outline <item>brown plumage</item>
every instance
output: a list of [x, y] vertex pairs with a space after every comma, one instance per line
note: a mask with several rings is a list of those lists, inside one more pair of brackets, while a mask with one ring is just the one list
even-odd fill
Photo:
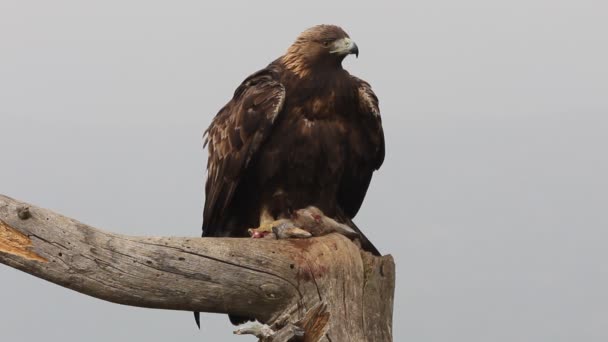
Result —
[[[349, 54], [358, 54], [358, 48], [340, 27], [329, 25], [319, 25], [304, 31], [289, 48], [286, 53], [263, 69], [246, 78], [236, 90], [233, 97], [218, 113], [205, 133], [209, 154], [207, 166], [208, 172], [203, 220], [203, 237], [248, 236], [248, 228], [259, 226], [263, 220], [275, 220], [287, 217], [297, 210], [311, 206], [318, 208], [327, 216], [347, 225], [359, 233], [362, 247], [379, 256], [378, 251], [360, 231], [351, 220], [359, 210], [371, 180], [373, 172], [381, 166], [384, 158], [384, 139], [377, 99], [369, 84], [351, 75], [342, 68], [341, 62]], [[248, 320], [242, 317], [230, 316], [232, 322], [236, 324]], [[200, 327], [199, 314], [195, 313], [196, 320]]]
[[[362, 203], [374, 171], [380, 167], [384, 158], [384, 140], [377, 99], [369, 84], [351, 75], [342, 68], [341, 62], [349, 54], [358, 54], [358, 48], [340, 27], [329, 25], [320, 25], [304, 31], [289, 48], [286, 54], [259, 71], [246, 78], [236, 90], [233, 97], [216, 115], [206, 133], [209, 154], [203, 227], [203, 236], [247, 236], [247, 229], [258, 226], [264, 217], [275, 219], [283, 218], [295, 210], [311, 206], [319, 208], [327, 215], [358, 230], [351, 220], [357, 213]], [[379, 254], [375, 247], [362, 235], [363, 249]]]

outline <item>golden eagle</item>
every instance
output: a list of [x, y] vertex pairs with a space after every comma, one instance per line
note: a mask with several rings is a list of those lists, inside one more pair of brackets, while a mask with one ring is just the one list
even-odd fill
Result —
[[248, 228], [257, 227], [290, 215], [296, 210], [311, 206], [320, 209], [323, 214], [349, 226], [360, 234], [362, 248], [379, 255], [377, 250], [351, 221], [360, 208], [374, 172], [381, 166], [385, 153], [384, 138], [377, 98], [368, 83], [349, 74], [342, 66], [343, 59], [350, 54], [358, 55], [358, 47], [344, 30], [335, 25], [318, 25], [303, 32], [282, 56], [263, 69], [246, 78], [234, 93], [233, 97], [217, 114], [205, 134], [205, 143], [208, 147], [206, 194], [203, 218], [203, 237], [227, 237], [248, 236]]
[[[245, 79], [234, 93], [233, 97], [217, 114], [205, 134], [205, 143], [208, 148], [206, 195], [203, 218], [203, 237], [231, 237], [248, 236], [248, 228], [267, 225], [275, 220], [288, 217], [302, 208], [317, 207], [327, 217], [350, 227], [358, 233], [363, 248], [378, 255], [378, 251], [351, 221], [360, 208], [374, 172], [383, 164], [385, 151], [384, 138], [377, 98], [368, 83], [349, 74], [341, 65], [344, 58], [350, 54], [358, 55], [358, 47], [341, 27], [330, 25], [318, 25], [303, 32], [281, 57]], [[241, 317], [230, 317], [235, 324], [243, 321]]]

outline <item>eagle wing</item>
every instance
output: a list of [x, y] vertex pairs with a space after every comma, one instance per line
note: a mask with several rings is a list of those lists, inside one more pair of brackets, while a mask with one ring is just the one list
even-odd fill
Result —
[[207, 181], [205, 189], [206, 195], [203, 217], [203, 236], [220, 236], [229, 235], [229, 232], [223, 232], [225, 228], [217, 225], [232, 199], [240, 180], [252, 159], [258, 151], [261, 145], [270, 134], [273, 124], [283, 107], [285, 96], [285, 88], [276, 78], [275, 73], [267, 68], [252, 74], [237, 88], [231, 101], [220, 110], [205, 133], [205, 146], [208, 145]]
[[385, 152], [385, 143], [379, 107], [379, 102], [369, 83], [353, 76], [351, 76], [356, 85], [358, 102], [357, 107], [362, 126], [362, 136], [358, 135], [352, 135], [349, 142], [352, 154], [356, 155], [357, 161], [352, 160], [349, 168], [345, 173], [341, 182], [338, 194], [338, 202], [340, 207], [351, 220], [357, 213], [361, 206], [370, 183], [374, 171], [380, 168], [384, 160]]

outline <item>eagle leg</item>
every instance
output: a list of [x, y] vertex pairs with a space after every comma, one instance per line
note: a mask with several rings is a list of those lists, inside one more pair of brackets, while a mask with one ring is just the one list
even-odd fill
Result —
[[272, 227], [275, 220], [266, 206], [262, 207], [262, 208], [259, 220], [260, 224], [257, 228], [252, 228], [248, 229], [248, 233], [250, 234], [251, 238], [264, 238], [272, 233]]
[[280, 222], [274, 221], [262, 221], [259, 227], [255, 228], [252, 228], [248, 229], [248, 232], [252, 238], [263, 238], [273, 233], [272, 232], [273, 225], [277, 225], [281, 223]]

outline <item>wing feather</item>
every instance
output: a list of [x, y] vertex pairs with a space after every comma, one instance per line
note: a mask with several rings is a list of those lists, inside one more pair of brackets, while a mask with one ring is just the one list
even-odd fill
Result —
[[378, 98], [373, 91], [370, 84], [360, 79], [355, 78], [359, 83], [358, 92], [360, 109], [364, 115], [364, 119], [369, 126], [368, 135], [375, 150], [372, 150], [374, 162], [374, 170], [378, 170], [384, 161], [385, 153], [385, 144]]
[[251, 160], [270, 133], [274, 122], [281, 111], [285, 100], [285, 89], [281, 83], [277, 81], [274, 72], [268, 68], [260, 71], [250, 76], [237, 88], [231, 101], [219, 111], [204, 134], [205, 144], [208, 148], [207, 179], [205, 190], [206, 196], [203, 217], [203, 236], [220, 236], [225, 235], [222, 231], [223, 227], [217, 226], [218, 222], [231, 202], [241, 179]]
[[374, 171], [380, 168], [384, 160], [385, 152], [385, 144], [378, 98], [372, 90], [370, 84], [358, 78], [352, 76], [353, 83], [355, 82], [357, 90], [357, 108], [361, 123], [363, 132], [362, 136], [357, 135], [353, 135], [353, 140], [349, 143], [352, 154], [349, 167], [343, 176], [338, 193], [338, 203], [342, 209], [349, 218], [353, 218], [357, 213], [361, 206], [369, 186]]

